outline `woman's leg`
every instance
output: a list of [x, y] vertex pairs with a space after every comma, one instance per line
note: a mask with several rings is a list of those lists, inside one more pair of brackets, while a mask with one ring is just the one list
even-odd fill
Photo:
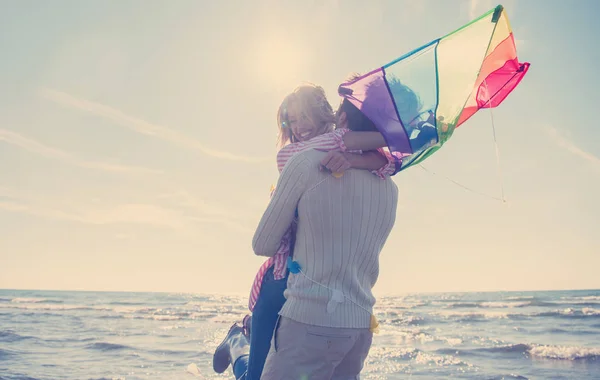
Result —
[[248, 359], [247, 380], [259, 380], [270, 348], [271, 340], [279, 312], [284, 304], [285, 300], [283, 293], [287, 286], [287, 273], [285, 278], [279, 280], [275, 280], [273, 274], [273, 266], [265, 274], [258, 299], [254, 308], [252, 316], [252, 324], [250, 336], [250, 354]]
[[213, 367], [216, 373], [223, 373], [231, 363], [235, 379], [252, 380], [259, 380], [270, 348], [270, 343], [278, 316], [285, 300], [283, 293], [287, 286], [287, 273], [285, 279], [275, 280], [273, 274], [273, 266], [266, 271], [262, 284], [260, 293], [253, 311], [251, 323], [250, 340], [249, 344], [242, 327], [234, 323], [223, 342], [217, 348], [213, 357]]

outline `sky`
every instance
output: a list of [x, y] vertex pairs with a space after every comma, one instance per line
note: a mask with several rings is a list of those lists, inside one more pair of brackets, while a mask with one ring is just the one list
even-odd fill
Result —
[[[340, 102], [335, 89], [350, 73], [369, 71], [457, 28], [497, 5], [486, 0], [259, 1], [115, 1], [75, 2], [4, 1], [0, 19], [0, 288], [69, 290], [142, 291], [247, 294], [257, 268], [265, 259], [252, 254], [252, 235], [269, 200], [269, 188], [276, 183], [276, 110], [285, 95], [302, 82], [322, 84], [334, 109]], [[400, 190], [396, 224], [382, 252], [376, 295], [430, 292], [573, 289], [600, 288], [600, 236], [600, 130], [592, 117], [598, 105], [600, 47], [593, 39], [600, 34], [597, 18], [600, 2], [580, 0], [576, 2], [508, 0], [503, 3], [515, 36], [520, 61], [532, 62], [529, 73], [504, 103], [493, 111], [483, 110], [458, 129], [445, 146], [422, 164], [392, 177]]]

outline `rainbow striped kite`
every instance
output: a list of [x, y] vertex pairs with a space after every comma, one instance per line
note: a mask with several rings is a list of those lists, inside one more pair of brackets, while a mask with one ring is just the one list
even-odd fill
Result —
[[441, 147], [450, 137], [454, 130], [480, 109], [497, 107], [520, 82], [529, 69], [530, 64], [518, 62], [513, 34], [503, 7], [500, 5], [466, 25], [352, 81], [339, 85], [338, 93], [347, 99], [372, 120], [383, 135], [390, 151], [397, 160], [397, 170], [403, 170], [424, 160]]

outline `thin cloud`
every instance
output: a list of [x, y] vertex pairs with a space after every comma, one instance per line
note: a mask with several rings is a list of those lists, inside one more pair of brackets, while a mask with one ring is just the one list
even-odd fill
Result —
[[470, 2], [469, 13], [469, 17], [471, 20], [475, 18], [476, 17], [478, 0], [471, 0]]
[[182, 229], [189, 224], [188, 218], [186, 218], [178, 212], [174, 210], [156, 205], [150, 204], [140, 204], [131, 203], [127, 204], [122, 204], [109, 208], [98, 208], [89, 210], [82, 213], [83, 220], [92, 224], [139, 224], [150, 225], [175, 229]]
[[236, 229], [237, 231], [249, 233], [253, 231], [243, 222], [250, 223], [242, 218], [239, 211], [235, 212], [216, 203], [212, 202], [207, 202], [194, 196], [184, 189], [161, 195], [155, 199], [168, 201], [173, 205], [179, 208], [197, 214], [190, 217], [191, 219], [199, 222], [211, 224], [218, 223], [230, 228]]
[[129, 166], [103, 162], [82, 160], [69, 153], [53, 147], [48, 146], [25, 136], [9, 130], [0, 129], [0, 140], [12, 145], [19, 147], [32, 153], [38, 154], [50, 158], [57, 159], [76, 166], [93, 169], [112, 172], [155, 174], [161, 173], [160, 171], [141, 167]]
[[22, 213], [39, 217], [51, 219], [54, 220], [63, 221], [86, 222], [77, 215], [68, 213], [57, 209], [51, 208], [41, 207], [38, 205], [34, 206], [15, 200], [2, 200], [0, 203], [0, 210], [11, 212]]
[[600, 169], [600, 158], [582, 149], [573, 143], [570, 139], [563, 135], [555, 128], [550, 127], [546, 130], [552, 140], [558, 145], [567, 151], [587, 161], [593, 165], [598, 169]]
[[86, 224], [98, 225], [119, 224], [136, 224], [149, 225], [174, 229], [182, 229], [186, 224], [187, 220], [171, 210], [166, 209], [155, 205], [133, 204], [125, 204], [116, 206], [110, 209], [97, 209], [80, 210], [76, 212], [67, 212], [50, 206], [38, 204], [28, 204], [18, 200], [6, 200], [0, 202], [0, 210], [21, 213], [53, 220], [75, 222]]
[[472, 20], [479, 16], [484, 12], [492, 8], [492, 4], [490, 0], [470, 0], [469, 9], [469, 16], [470, 20]]
[[85, 224], [96, 225], [130, 224], [145, 225], [195, 233], [199, 230], [195, 226], [199, 224], [206, 224], [210, 225], [219, 224], [237, 231], [247, 233], [251, 232], [250, 228], [242, 222], [230, 217], [224, 216], [225, 212], [216, 206], [206, 207], [196, 207], [192, 210], [186, 210], [173, 205], [166, 205], [141, 202], [137, 203], [103, 204], [92, 202], [75, 201], [68, 199], [53, 199], [37, 196], [5, 187], [0, 186], [0, 210], [31, 215], [52, 220], [74, 222]]
[[185, 217], [178, 212], [165, 207], [151, 204], [138, 204], [132, 203], [120, 204], [109, 207], [100, 207], [96, 205], [71, 203], [60, 206], [59, 202], [32, 197], [16, 195], [14, 191], [7, 191], [7, 189], [0, 189], [4, 195], [0, 203], [0, 210], [21, 213], [53, 220], [75, 222], [94, 225], [125, 224], [140, 224], [179, 230], [189, 226], [193, 219]]
[[111, 120], [119, 125], [130, 129], [141, 134], [152, 136], [184, 147], [196, 150], [206, 155], [221, 159], [253, 163], [267, 162], [268, 158], [253, 157], [236, 155], [229, 152], [207, 148], [198, 141], [181, 133], [167, 127], [151, 123], [146, 121], [126, 114], [119, 110], [106, 105], [80, 98], [75, 97], [69, 94], [51, 89], [42, 88], [39, 91], [40, 96], [57, 103], [88, 112]]

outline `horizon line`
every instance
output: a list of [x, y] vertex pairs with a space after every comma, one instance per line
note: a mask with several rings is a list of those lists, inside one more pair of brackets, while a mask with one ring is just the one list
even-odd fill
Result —
[[[46, 289], [24, 288], [0, 288], [0, 291], [31, 291], [54, 292], [111, 293], [137, 293], [160, 294], [182, 294], [214, 296], [214, 295], [227, 296], [248, 296], [247, 292], [222, 292], [208, 293], [189, 291], [167, 291], [121, 290], [97, 290], [75, 289]], [[456, 291], [409, 291], [397, 293], [385, 293], [378, 296], [379, 298], [388, 297], [393, 297], [418, 294], [446, 294], [469, 293], [511, 293], [534, 292], [552, 292], [575, 291], [600, 291], [600, 287], [596, 288], [575, 288], [553, 289], [508, 290], [478, 290]]]

